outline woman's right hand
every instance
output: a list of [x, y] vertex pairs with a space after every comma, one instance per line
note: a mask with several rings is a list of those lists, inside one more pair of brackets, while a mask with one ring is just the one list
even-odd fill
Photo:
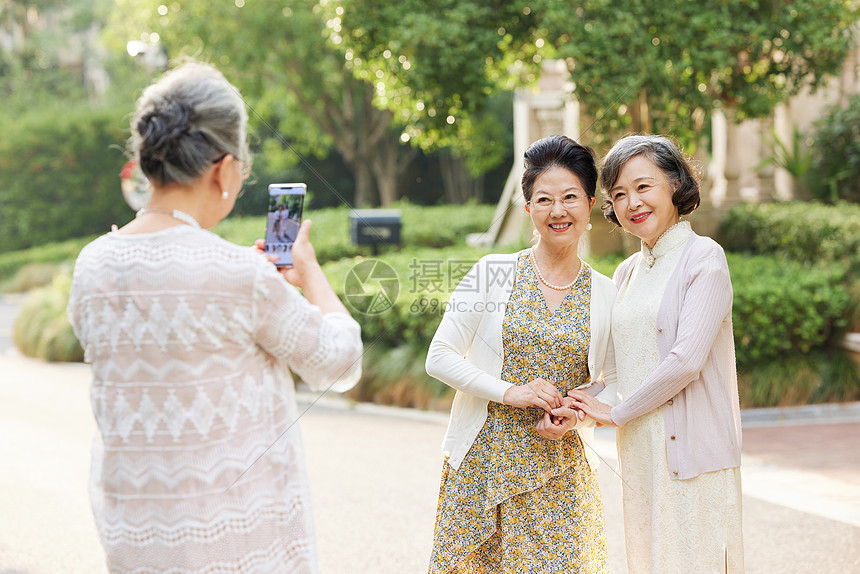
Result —
[[324, 278], [313, 247], [310, 241], [311, 220], [304, 220], [301, 224], [291, 250], [293, 265], [288, 268], [282, 268], [281, 272], [287, 281], [296, 287], [304, 289], [309, 280], [317, 280], [321, 277]]
[[521, 385], [515, 385], [511, 387], [504, 393], [503, 400], [504, 404], [520, 408], [538, 407], [549, 413], [554, 409], [562, 406], [562, 395], [555, 386], [544, 379], [540, 378], [536, 378], [528, 383]]
[[[583, 411], [594, 419], [598, 423], [605, 426], [616, 426], [612, 418], [611, 413], [612, 407], [598, 400], [588, 392], [574, 389], [568, 392], [568, 396], [573, 399], [573, 405], [575, 409]], [[565, 411], [558, 409], [552, 413], [557, 416], [565, 416]]]

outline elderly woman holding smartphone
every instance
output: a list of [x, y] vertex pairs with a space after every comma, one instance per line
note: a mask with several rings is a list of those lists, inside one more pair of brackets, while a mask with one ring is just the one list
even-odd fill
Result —
[[281, 273], [259, 252], [227, 242], [207, 230], [230, 213], [247, 172], [246, 110], [237, 90], [213, 67], [191, 61], [173, 70], [143, 92], [132, 120], [130, 145], [153, 189], [152, 199], [130, 224], [99, 238], [84, 248], [76, 263], [68, 314], [93, 368], [92, 403], [98, 427], [94, 448], [91, 499], [110, 572], [318, 572], [314, 535], [291, 370], [314, 388], [343, 390], [354, 385], [360, 375], [361, 342], [359, 325], [350, 317], [323, 275], [309, 240], [310, 222], [304, 222], [293, 249], [294, 267]]
[[[641, 239], [641, 250], [620, 264], [613, 277], [619, 293], [613, 309], [612, 324], [620, 403], [612, 407], [581, 391], [571, 391], [575, 406], [603, 424], [617, 426], [617, 445], [622, 473], [627, 562], [631, 574], [743, 573], [742, 503], [740, 465], [741, 429], [732, 327], [732, 287], [725, 255], [717, 242], [695, 234], [681, 216], [691, 212], [699, 205], [699, 185], [682, 153], [665, 137], [636, 135], [620, 139], [605, 157], [601, 171], [602, 184], [608, 197], [603, 206], [606, 218]], [[574, 416], [574, 412], [562, 407], [556, 415]]]
[[597, 172], [591, 150], [561, 135], [536, 141], [526, 152], [522, 185], [526, 206], [539, 238], [536, 246], [518, 253], [485, 256], [472, 268], [453, 293], [428, 351], [427, 373], [457, 389], [443, 446], [443, 466], [430, 573], [464, 572], [551, 572], [606, 573], [606, 546], [603, 513], [595, 469], [589, 464], [579, 429], [584, 424], [573, 417], [551, 422], [548, 411], [561, 404], [563, 393], [596, 380], [611, 361], [610, 313], [616, 290], [612, 282], [581, 261], [577, 253], [580, 238], [587, 228], [595, 196]]

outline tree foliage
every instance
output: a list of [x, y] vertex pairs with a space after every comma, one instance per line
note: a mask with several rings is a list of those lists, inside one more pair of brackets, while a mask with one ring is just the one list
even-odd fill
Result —
[[[480, 113], [488, 95], [503, 86], [522, 85], [534, 79], [536, 62], [549, 57], [565, 58], [573, 77], [575, 94], [595, 123], [594, 130], [601, 135], [629, 130], [673, 132], [684, 144], [695, 141], [704, 126], [705, 114], [715, 107], [731, 108], [739, 119], [768, 115], [776, 104], [806, 86], [817, 87], [830, 74], [837, 72], [851, 44], [850, 28], [859, 15], [851, 0], [724, 0], [716, 2], [649, 0], [533, 0], [527, 4], [501, 1], [466, 0], [426, 3], [415, 0], [384, 7], [373, 0], [320, 0], [333, 15], [329, 23], [332, 39], [351, 55], [358, 76], [378, 79], [377, 101], [398, 113], [426, 147], [445, 143], [469, 132], [471, 117]], [[450, 114], [456, 121], [453, 127], [444, 125]]]
[[[493, 97], [502, 90], [534, 80], [534, 64], [523, 67], [521, 59], [531, 54], [538, 62], [537, 47], [523, 45], [522, 41], [532, 33], [533, 23], [521, 4], [502, 0], [478, 2], [473, 1], [443, 0], [431, 3], [415, 0], [384, 4], [372, 0], [320, 0], [325, 10], [330, 41], [342, 51], [350, 69], [358, 77], [375, 84], [377, 104], [392, 110], [406, 127], [406, 137], [426, 151], [449, 147], [456, 156], [463, 158], [473, 174], [477, 175], [497, 165], [506, 154], [506, 137], [494, 104], [510, 101], [508, 97]], [[511, 74], [509, 69], [518, 62], [517, 73]]]
[[[4, 36], [0, 49], [0, 116], [15, 116], [35, 108], [65, 108], [87, 102], [93, 94], [88, 93], [82, 61], [91, 55], [95, 47], [90, 43], [85, 31], [102, 17], [105, 0], [0, 0], [0, 36]], [[70, 43], [68, 38], [74, 38], [76, 42]]]
[[[264, 151], [270, 170], [280, 165], [286, 169], [308, 153], [321, 157], [335, 146], [355, 175], [357, 203], [387, 203], [397, 198], [389, 196], [376, 197], [375, 188], [396, 194], [398, 189], [390, 181], [409, 159], [409, 149], [403, 150], [399, 139], [400, 131], [392, 121], [392, 112], [372, 106], [373, 86], [353, 76], [346, 68], [344, 58], [327, 43], [318, 5], [310, 0], [295, 0], [286, 3], [273, 0], [225, 3], [216, 8], [205, 0], [188, 0], [167, 4], [157, 0], [117, 0], [110, 35], [115, 46], [139, 37], [154, 38], [166, 48], [171, 59], [186, 55], [211, 61], [240, 89], [249, 104], [252, 125], [259, 137], [258, 146]], [[330, 190], [346, 200], [353, 195], [348, 190]], [[320, 181], [315, 184], [325, 186], [328, 182]]]

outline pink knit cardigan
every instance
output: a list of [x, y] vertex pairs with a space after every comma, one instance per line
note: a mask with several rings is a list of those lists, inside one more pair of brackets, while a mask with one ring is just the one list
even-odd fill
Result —
[[[689, 479], [706, 472], [739, 466], [741, 459], [741, 427], [731, 310], [733, 294], [728, 265], [722, 248], [712, 239], [692, 234], [667, 286], [659, 308], [656, 322], [658, 345], [661, 362], [639, 388], [611, 410], [613, 421], [620, 426], [659, 407], [663, 408], [669, 471], [672, 479]], [[637, 252], [618, 266], [613, 278], [619, 289], [628, 279], [641, 255]]]

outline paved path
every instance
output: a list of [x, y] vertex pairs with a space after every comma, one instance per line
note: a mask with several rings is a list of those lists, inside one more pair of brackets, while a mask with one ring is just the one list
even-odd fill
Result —
[[[445, 427], [445, 415], [363, 405], [353, 408], [344, 401], [324, 399], [308, 410], [302, 421], [318, 534], [322, 574], [393, 574], [425, 572], [432, 536], [440, 463], [438, 448]], [[105, 569], [87, 499], [90, 442], [94, 426], [88, 399], [89, 367], [76, 364], [52, 365], [26, 359], [7, 351], [0, 355], [0, 462], [0, 574], [103, 574]], [[748, 445], [744, 460], [744, 531], [748, 574], [825, 572], [844, 573], [860, 572], [860, 477], [856, 446], [860, 422], [798, 426], [760, 419], [745, 430]], [[625, 574], [619, 481], [605, 464], [599, 471], [605, 503], [612, 574]], [[603, 428], [598, 435], [598, 452], [614, 467], [614, 432]]]

